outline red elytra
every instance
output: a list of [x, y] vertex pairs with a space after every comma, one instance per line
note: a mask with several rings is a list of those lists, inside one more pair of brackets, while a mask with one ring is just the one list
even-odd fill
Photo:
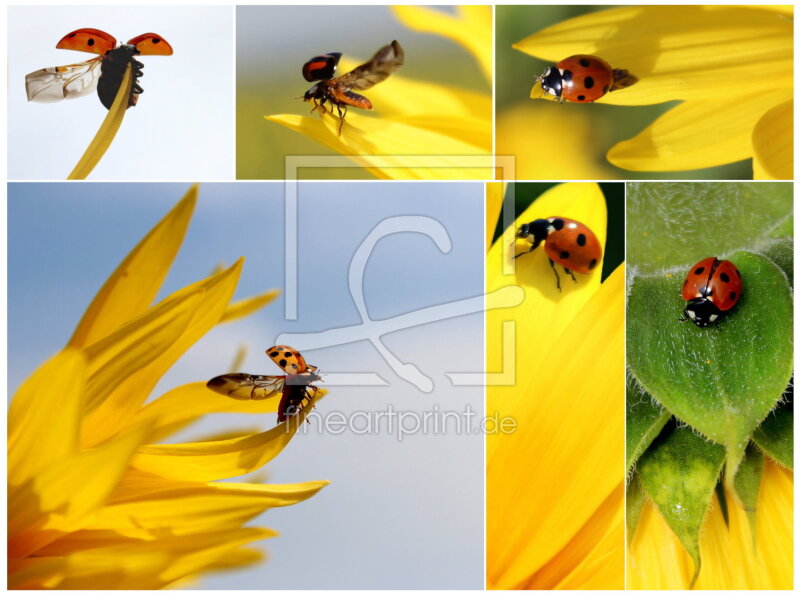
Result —
[[706, 298], [714, 304], [721, 311], [727, 311], [734, 307], [741, 295], [743, 286], [741, 277], [737, 268], [731, 261], [719, 259], [715, 257], [708, 257], [695, 264], [687, 275], [682, 288], [682, 296], [684, 300], [688, 301], [698, 298]]

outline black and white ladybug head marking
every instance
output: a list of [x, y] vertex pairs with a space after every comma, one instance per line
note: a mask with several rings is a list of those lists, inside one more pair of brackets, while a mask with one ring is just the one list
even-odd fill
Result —
[[517, 237], [526, 239], [532, 244], [534, 249], [552, 233], [563, 228], [564, 224], [564, 220], [559, 218], [551, 218], [547, 219], [538, 219], [526, 224], [522, 224], [517, 231]]
[[564, 79], [562, 71], [554, 66], [546, 68], [542, 75], [540, 77], [542, 87], [545, 92], [558, 98], [561, 98]]
[[684, 310], [685, 317], [700, 327], [705, 327], [717, 321], [721, 315], [721, 310], [709, 299], [704, 297], [690, 300], [687, 304]]

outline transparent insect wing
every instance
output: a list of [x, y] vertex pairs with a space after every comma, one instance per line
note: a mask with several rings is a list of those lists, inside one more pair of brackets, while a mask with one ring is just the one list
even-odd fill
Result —
[[404, 51], [397, 41], [393, 41], [392, 43], [380, 48], [370, 60], [335, 80], [353, 90], [366, 90], [385, 79], [404, 64]]
[[244, 373], [235, 373], [215, 377], [206, 384], [208, 388], [220, 394], [239, 400], [263, 400], [281, 395], [285, 384], [285, 376], [268, 376], [252, 375]]
[[26, 75], [26, 90], [28, 101], [47, 103], [57, 102], [66, 99], [84, 96], [94, 91], [101, 73], [100, 66], [103, 58], [99, 57], [82, 63], [45, 68]]

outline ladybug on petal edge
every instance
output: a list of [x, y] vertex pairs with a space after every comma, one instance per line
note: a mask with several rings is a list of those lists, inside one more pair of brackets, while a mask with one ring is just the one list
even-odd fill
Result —
[[590, 55], [578, 54], [567, 58], [548, 68], [535, 80], [531, 98], [545, 97], [556, 100], [562, 103], [566, 101], [581, 103], [595, 102], [609, 92], [625, 88], [638, 82], [638, 78], [625, 69], [614, 69], [603, 59]]

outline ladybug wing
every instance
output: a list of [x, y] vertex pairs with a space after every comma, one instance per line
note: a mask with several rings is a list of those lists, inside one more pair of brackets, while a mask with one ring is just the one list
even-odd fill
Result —
[[109, 34], [97, 29], [87, 28], [83, 28], [74, 31], [68, 34], [61, 39], [55, 47], [59, 49], [67, 49], [92, 53], [103, 55], [107, 52], [115, 48], [117, 43], [115, 38]]
[[353, 90], [366, 90], [390, 76], [395, 70], [404, 64], [404, 52], [398, 41], [393, 41], [388, 45], [380, 48], [370, 60], [335, 80]]
[[57, 102], [64, 99], [79, 97], [90, 93], [96, 88], [101, 72], [100, 66], [103, 58], [98, 57], [82, 63], [45, 68], [26, 75], [26, 89], [28, 101], [47, 103]]
[[316, 56], [304, 64], [302, 69], [302, 73], [306, 81], [310, 82], [322, 80], [328, 80], [333, 78], [340, 59], [342, 54], [337, 52], [332, 52], [324, 55]]
[[216, 392], [238, 400], [262, 400], [274, 397], [282, 393], [285, 383], [285, 376], [268, 376], [252, 375], [244, 373], [235, 373], [218, 376], [208, 381], [207, 387]]
[[638, 78], [627, 70], [625, 69], [613, 69], [613, 81], [609, 91], [613, 91], [626, 88], [638, 82]]
[[126, 44], [135, 46], [141, 55], [173, 55], [173, 50], [169, 43], [159, 35], [152, 33], [145, 33], [129, 40]]

